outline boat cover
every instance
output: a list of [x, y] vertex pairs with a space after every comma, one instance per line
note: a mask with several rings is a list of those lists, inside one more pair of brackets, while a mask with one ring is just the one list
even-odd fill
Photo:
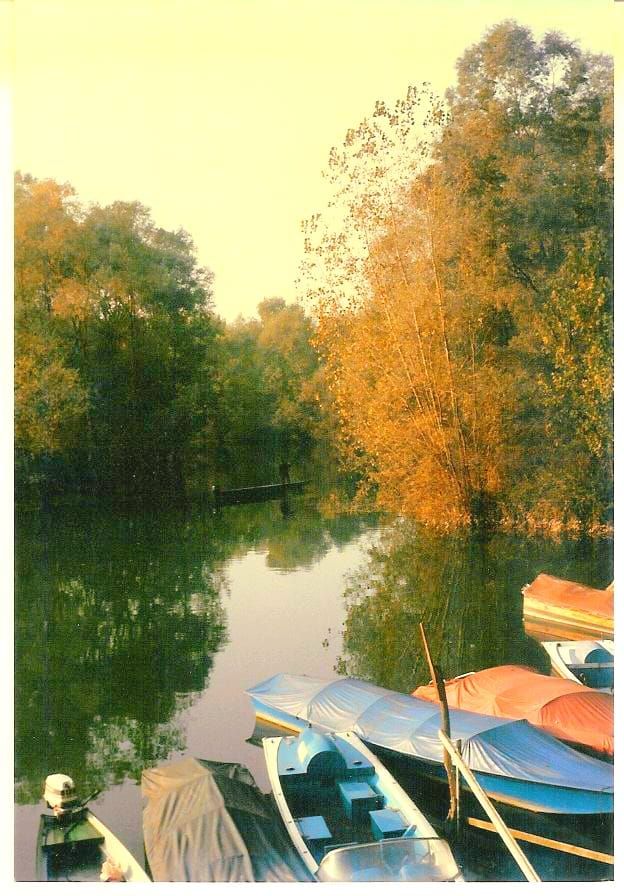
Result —
[[157, 882], [298, 882], [310, 880], [310, 875], [286, 836], [280, 817], [270, 801], [257, 787], [249, 770], [243, 765], [187, 758], [167, 766], [145, 770], [142, 774], [142, 793], [148, 799], [143, 814], [143, 829], [146, 854], [153, 880]]
[[[525, 719], [559, 739], [586, 746], [609, 755], [613, 755], [614, 721], [614, 704], [612, 695], [596, 691], [572, 680], [545, 676], [524, 666], [506, 665], [471, 673], [445, 682], [448, 707], [510, 719]], [[435, 684], [418, 687], [413, 696], [437, 702], [438, 698]]]
[[610, 589], [597, 589], [573, 582], [560, 579], [541, 572], [533, 582], [523, 588], [524, 597], [529, 597], [542, 603], [565, 609], [590, 613], [610, 619], [614, 617], [614, 592]]
[[[259, 704], [329, 730], [353, 730], [365, 742], [423, 760], [441, 764], [443, 756], [438, 734], [440, 726], [440, 711], [437, 705], [429, 701], [398, 693], [352, 678], [331, 680], [281, 673], [251, 688], [247, 693]], [[512, 721], [458, 709], [450, 711], [451, 737], [462, 741], [462, 755], [473, 771], [584, 791], [613, 793], [613, 766], [598, 759], [581, 754], [525, 721]]]

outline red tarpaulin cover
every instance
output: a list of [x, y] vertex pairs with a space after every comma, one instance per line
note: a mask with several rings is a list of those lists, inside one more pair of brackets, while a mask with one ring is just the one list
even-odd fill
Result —
[[[522, 666], [506, 665], [468, 674], [445, 682], [448, 707], [510, 719], [525, 719], [559, 739], [585, 746], [600, 752], [613, 755], [614, 720], [612, 695], [595, 691], [573, 681], [546, 676]], [[437, 692], [433, 683], [416, 689], [413, 696], [437, 702]]]
[[523, 594], [543, 603], [573, 610], [583, 611], [613, 619], [614, 609], [614, 591], [609, 589], [602, 590], [569, 581], [563, 580], [541, 572], [532, 583], [523, 589]]

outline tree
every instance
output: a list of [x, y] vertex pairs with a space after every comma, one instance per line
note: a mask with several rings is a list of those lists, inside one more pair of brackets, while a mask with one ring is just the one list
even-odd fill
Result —
[[258, 306], [260, 325], [258, 336], [258, 345], [262, 356], [264, 384], [268, 392], [273, 395], [275, 404], [272, 420], [273, 425], [283, 432], [285, 441], [312, 440], [321, 436], [323, 428], [322, 412], [318, 396], [322, 374], [319, 367], [319, 359], [313, 345], [314, 333], [313, 324], [300, 305], [286, 303], [282, 298], [264, 299]]
[[34, 475], [33, 460], [38, 457], [61, 456], [76, 445], [87, 407], [87, 393], [76, 370], [68, 362], [61, 339], [51, 319], [53, 296], [62, 287], [71, 268], [71, 245], [76, 232], [74, 217], [75, 202], [71, 188], [59, 185], [52, 181], [36, 181], [31, 177], [18, 174], [16, 179], [15, 208], [15, 441], [22, 463], [20, 469], [28, 476]]
[[[503, 417], [508, 403], [505, 393], [505, 371], [498, 364], [499, 347], [508, 340], [499, 323], [505, 319], [504, 306], [492, 305], [491, 290], [500, 275], [494, 264], [476, 276], [474, 257], [479, 254], [478, 231], [459, 226], [461, 210], [430, 157], [444, 114], [432, 96], [413, 91], [393, 109], [378, 103], [373, 117], [347, 136], [344, 151], [330, 156], [330, 168], [345, 215], [342, 231], [321, 230], [318, 218], [308, 222], [308, 250], [312, 282], [307, 289], [319, 318], [319, 340], [326, 355], [332, 387], [345, 428], [354, 449], [370, 457], [369, 472], [379, 488], [381, 500], [398, 510], [407, 511], [422, 519], [453, 525], [470, 520], [483, 496], [497, 491], [501, 477]], [[424, 136], [417, 139], [418, 106], [425, 103]]]
[[612, 485], [613, 179], [612, 167], [613, 109], [612, 60], [581, 52], [577, 46], [558, 33], [547, 34], [538, 44], [527, 29], [508, 21], [491, 29], [480, 43], [468, 49], [458, 64], [458, 86], [448, 94], [451, 117], [437, 149], [443, 172], [460, 199], [464, 216], [479, 221], [490, 240], [484, 244], [485, 256], [496, 260], [519, 287], [509, 305], [517, 333], [513, 346], [521, 354], [526, 381], [517, 391], [517, 420], [523, 423], [516, 446], [526, 458], [510, 491], [508, 505], [520, 514], [541, 505], [541, 516], [567, 517], [587, 523], [609, 517]]
[[[194, 462], [188, 451], [195, 436], [209, 425], [216, 412], [214, 401], [216, 343], [219, 330], [211, 305], [211, 274], [196, 264], [192, 242], [184, 231], [168, 232], [154, 225], [147, 209], [137, 203], [114, 203], [108, 207], [80, 208], [69, 188], [18, 176], [16, 186], [16, 319], [17, 447], [43, 459], [50, 451], [64, 452], [65, 463], [86, 487], [121, 497], [144, 496], [167, 488], [178, 493], [183, 490], [187, 467]], [[81, 430], [71, 444], [60, 436], [71, 428], [63, 425], [64, 417], [74, 425], [81, 414]]]
[[250, 320], [239, 319], [226, 328], [224, 347], [225, 353], [221, 377], [223, 406], [229, 445], [242, 440], [269, 441], [281, 452], [330, 438], [331, 426], [323, 406], [324, 373], [314, 346], [314, 325], [300, 305], [287, 303], [281, 298], [265, 298], [258, 306], [258, 317]]
[[[458, 62], [458, 87], [448, 92], [446, 108], [428, 92], [412, 88], [393, 108], [379, 102], [371, 118], [347, 133], [343, 147], [330, 153], [329, 176], [334, 195], [326, 211], [305, 223], [304, 293], [319, 319], [318, 338], [329, 368], [329, 381], [352, 452], [366, 468], [384, 504], [443, 526], [521, 514], [550, 488], [550, 513], [567, 515], [573, 504], [585, 523], [606, 513], [608, 435], [611, 290], [611, 93], [609, 60], [584, 54], [557, 33], [536, 44], [528, 30], [508, 21], [494, 28]], [[560, 435], [594, 466], [593, 484], [602, 476], [606, 486], [593, 504], [552, 492], [552, 472], [562, 464], [554, 433], [566, 414], [554, 414], [551, 394], [556, 394], [568, 411], [574, 405], [587, 425], [577, 434], [569, 415]], [[581, 351], [565, 348], [551, 316], [570, 314], [576, 302], [583, 304]], [[592, 285], [571, 298], [580, 281], [570, 281], [579, 253], [594, 267], [583, 274]], [[588, 442], [588, 426], [600, 432], [606, 448], [598, 458]], [[595, 351], [586, 350], [598, 332], [604, 335]], [[587, 384], [600, 380], [599, 399]], [[575, 370], [563, 378], [562, 364]], [[588, 244], [602, 248], [587, 255]]]

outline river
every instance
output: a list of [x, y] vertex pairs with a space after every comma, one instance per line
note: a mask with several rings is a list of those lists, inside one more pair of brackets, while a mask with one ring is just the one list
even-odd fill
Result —
[[435, 654], [446, 676], [505, 662], [524, 662], [548, 670], [541, 648], [522, 632], [520, 588], [542, 571], [601, 587], [611, 579], [613, 546], [609, 539], [551, 540], [497, 535], [486, 541], [466, 536], [433, 536], [401, 521], [374, 514], [338, 513], [335, 502], [309, 492], [288, 501], [189, 511], [170, 509], [120, 513], [91, 508], [16, 512], [15, 679], [15, 879], [33, 880], [36, 836], [44, 778], [53, 771], [70, 774], [82, 795], [101, 789], [94, 809], [142, 860], [140, 770], [187, 755], [246, 764], [264, 791], [269, 787], [261, 749], [249, 740], [255, 723], [245, 689], [282, 670], [316, 675], [353, 674], [406, 692], [428, 679], [417, 624], [423, 619]]

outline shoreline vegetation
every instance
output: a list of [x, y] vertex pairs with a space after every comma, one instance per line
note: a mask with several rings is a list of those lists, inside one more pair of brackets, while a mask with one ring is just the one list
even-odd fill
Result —
[[77, 494], [97, 500], [133, 503], [178, 496], [202, 497], [227, 469], [236, 472], [241, 446], [258, 457], [257, 474], [314, 454], [344, 473], [351, 485], [348, 504], [336, 493], [324, 499], [335, 512], [350, 507], [385, 510], [447, 532], [464, 527], [563, 536], [613, 534], [613, 75], [611, 58], [586, 53], [560, 33], [547, 34], [539, 43], [526, 27], [509, 20], [493, 27], [457, 61], [457, 84], [441, 100], [422, 84], [393, 106], [378, 101], [371, 116], [347, 132], [343, 145], [331, 150], [327, 175], [333, 190], [332, 204], [305, 222], [298, 304], [275, 297], [260, 300], [257, 317], [226, 323], [215, 314], [212, 273], [198, 265], [190, 234], [160, 229], [142, 204], [83, 205], [70, 186], [17, 173], [15, 199], [15, 429], [17, 496], [48, 498]]

